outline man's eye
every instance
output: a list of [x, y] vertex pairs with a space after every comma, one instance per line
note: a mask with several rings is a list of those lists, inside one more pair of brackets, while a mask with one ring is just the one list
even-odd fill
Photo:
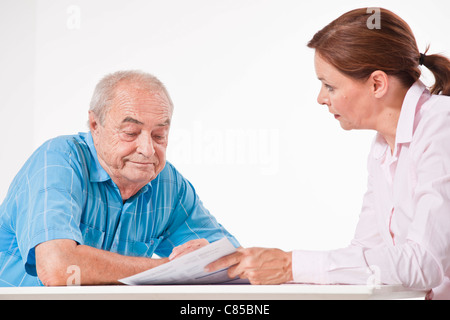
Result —
[[138, 135], [138, 133], [134, 132], [129, 132], [125, 131], [121, 133], [121, 136], [123, 140], [127, 141], [131, 141], [135, 139]]
[[152, 137], [156, 140], [164, 140], [165, 138], [165, 136], [161, 135], [155, 135]]

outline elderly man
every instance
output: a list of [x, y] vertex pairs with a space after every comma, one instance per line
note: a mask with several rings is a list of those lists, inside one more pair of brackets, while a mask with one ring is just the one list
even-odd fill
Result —
[[[227, 236], [237, 248], [238, 243], [203, 206], [193, 187], [166, 159], [166, 150], [173, 109], [171, 100], [163, 84], [151, 75], [136, 71], [124, 71], [108, 75], [100, 81], [95, 90], [89, 112], [90, 133], [58, 137], [43, 144], [28, 160], [15, 178], [3, 203], [0, 207], [0, 286], [66, 285], [73, 272], [79, 272], [80, 284], [111, 284], [120, 279], [165, 263], [171, 253], [177, 256], [204, 245], [206, 241], [212, 242]], [[161, 258], [151, 259], [154, 252]]]

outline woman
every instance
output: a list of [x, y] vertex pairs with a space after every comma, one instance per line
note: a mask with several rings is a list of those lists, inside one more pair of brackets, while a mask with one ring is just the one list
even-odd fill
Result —
[[[368, 188], [354, 239], [348, 248], [323, 252], [303, 251], [284, 252], [278, 249], [248, 248], [214, 262], [208, 267], [210, 271], [230, 266], [229, 275], [248, 279], [255, 284], [277, 284], [289, 281], [324, 284], [362, 284], [373, 283], [398, 284], [417, 289], [432, 289], [427, 298], [450, 298], [450, 96], [450, 62], [445, 56], [420, 54], [414, 36], [408, 25], [394, 13], [381, 8], [379, 29], [368, 28], [369, 15], [366, 9], [357, 9], [345, 14], [317, 33], [307, 45], [315, 50], [315, 62], [316, 72], [322, 85], [318, 99], [319, 104], [326, 105], [344, 130], [359, 129], [371, 129], [377, 131], [368, 160]], [[427, 67], [434, 74], [436, 82], [429, 92], [420, 80], [421, 66]]]

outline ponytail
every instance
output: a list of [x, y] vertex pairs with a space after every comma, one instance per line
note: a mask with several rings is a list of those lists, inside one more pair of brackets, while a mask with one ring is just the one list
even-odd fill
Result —
[[423, 65], [429, 69], [432, 73], [435, 79], [435, 83], [430, 89], [432, 94], [440, 94], [450, 96], [450, 61], [446, 56], [436, 54], [430, 55], [425, 54], [423, 60]]

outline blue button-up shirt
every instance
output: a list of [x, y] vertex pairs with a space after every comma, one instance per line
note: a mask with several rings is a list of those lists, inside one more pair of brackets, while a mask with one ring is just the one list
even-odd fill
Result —
[[43, 242], [56, 239], [71, 239], [81, 244], [129, 256], [151, 257], [154, 253], [161, 257], [168, 257], [174, 247], [193, 239], [206, 238], [210, 243], [227, 236], [237, 248], [239, 244], [216, 220], [204, 207], [191, 184], [169, 162], [157, 177], [124, 203], [118, 188], [99, 163], [90, 132], [76, 135], [58, 137], [48, 141], [35, 151], [16, 176], [0, 209], [0, 286], [31, 286], [42, 285], [37, 276], [34, 247]]

